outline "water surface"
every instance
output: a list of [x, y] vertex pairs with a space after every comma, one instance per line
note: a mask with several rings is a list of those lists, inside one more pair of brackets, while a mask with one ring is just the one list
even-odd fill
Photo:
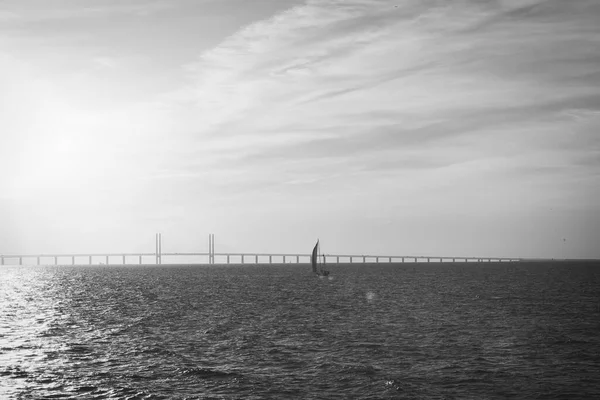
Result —
[[504, 398], [579, 399], [600, 398], [600, 266], [592, 263], [568, 264], [354, 264], [331, 266], [331, 279], [314, 277], [308, 265], [178, 266], [68, 266], [36, 267], [4, 266], [0, 268], [0, 398], [17, 399], [71, 398], [90, 399], [325, 399], [500, 399]]

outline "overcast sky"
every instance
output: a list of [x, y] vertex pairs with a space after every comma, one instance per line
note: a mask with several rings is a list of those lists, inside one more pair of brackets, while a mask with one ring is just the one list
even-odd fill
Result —
[[542, 257], [600, 257], [600, 3], [596, 0], [5, 0], [0, 3], [0, 253], [154, 251], [154, 232], [163, 233], [163, 251], [206, 251], [208, 232], [216, 234], [216, 251], [279, 252], [309, 252], [318, 236], [326, 253], [401, 255], [406, 254]]

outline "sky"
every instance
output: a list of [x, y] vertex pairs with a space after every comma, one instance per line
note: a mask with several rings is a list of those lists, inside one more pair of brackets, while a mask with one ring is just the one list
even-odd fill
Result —
[[600, 258], [600, 4], [595, 0], [14, 0], [0, 0], [0, 254], [115, 252], [154, 251], [154, 233], [162, 232], [164, 251], [207, 251], [208, 233], [215, 233], [215, 252], [309, 253], [318, 237], [325, 254], [352, 254], [575, 258]]

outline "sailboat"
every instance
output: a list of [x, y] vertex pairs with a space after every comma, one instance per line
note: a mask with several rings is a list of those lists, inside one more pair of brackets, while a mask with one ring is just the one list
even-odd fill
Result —
[[328, 276], [330, 272], [324, 268], [325, 262], [325, 255], [322, 255], [323, 259], [323, 263], [319, 263], [319, 240], [318, 240], [314, 247], [311, 256], [312, 271], [318, 276]]

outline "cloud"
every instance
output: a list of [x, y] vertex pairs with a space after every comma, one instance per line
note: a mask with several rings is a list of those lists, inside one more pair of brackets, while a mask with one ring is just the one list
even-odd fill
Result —
[[100, 56], [102, 57], [97, 57], [92, 60], [93, 63], [100, 69], [115, 69], [119, 64], [118, 60], [114, 59], [115, 58], [104, 56]]
[[70, 0], [51, 3], [37, 0], [21, 0], [17, 2], [8, 2], [4, 4], [5, 10], [0, 10], [0, 20], [15, 23], [26, 23], [59, 20], [94, 18], [104, 18], [119, 15], [130, 15], [142, 17], [171, 9], [173, 6], [173, 2], [158, 0], [151, 1], [129, 0], [121, 1], [107, 0], [103, 0], [83, 5], [79, 2]]
[[19, 20], [19, 16], [17, 13], [7, 10], [0, 10], [0, 21], [7, 22], [9, 22]]
[[[579, 0], [565, 4], [559, 1], [415, 1], [397, 2], [378, 0], [350, 1], [313, 0], [240, 30], [186, 68], [193, 82], [189, 98], [201, 123], [197, 131], [202, 140], [248, 142], [247, 147], [229, 151], [230, 161], [247, 171], [247, 179], [260, 175], [271, 161], [294, 164], [298, 175], [303, 168], [315, 169], [315, 158], [337, 160], [341, 163], [328, 163], [323, 173], [336, 173], [358, 162], [367, 171], [378, 171], [384, 168], [433, 168], [476, 159], [526, 153], [553, 157], [569, 141], [567, 156], [574, 162], [597, 148], [596, 142], [571, 141], [570, 131], [587, 138], [596, 126], [594, 122], [562, 118], [569, 110], [580, 109], [592, 114], [599, 110], [600, 30], [596, 23], [600, 10], [595, 1]], [[414, 162], [413, 153], [420, 148], [423, 158], [441, 159], [445, 162]], [[392, 162], [392, 157], [413, 159], [413, 163]], [[244, 138], [261, 137], [255, 144]], [[304, 132], [307, 140], [293, 140]], [[449, 151], [455, 152], [456, 157], [447, 157]]]
[[[311, 208], [311, 215], [366, 221], [371, 214], [397, 221], [407, 213], [450, 216], [457, 208], [474, 215], [526, 215], [544, 202], [557, 201], [589, 210], [598, 208], [589, 199], [599, 196], [600, 60], [600, 7], [595, 0], [404, 0], [309, 0], [237, 31], [210, 50], [200, 53], [180, 71], [185, 78], [184, 86], [160, 96], [158, 86], [183, 81], [160, 66], [171, 43], [159, 43], [147, 32], [129, 30], [132, 21], [151, 12], [164, 29], [190, 2], [99, 1], [84, 5], [71, 0], [58, 2], [2, 2], [0, 19], [11, 42], [0, 50], [0, 117], [4, 134], [0, 138], [0, 163], [13, 170], [0, 176], [12, 196], [37, 184], [33, 194], [58, 194], [55, 209], [101, 210], [94, 203], [122, 195], [128, 201], [102, 209], [106, 216], [118, 208], [126, 215], [144, 216], [165, 206], [167, 217], [181, 217], [186, 211], [202, 220], [204, 210], [251, 215], [258, 206], [266, 217], [275, 208], [282, 217], [294, 207]], [[182, 33], [178, 60], [185, 59], [189, 37]], [[78, 191], [97, 188], [92, 200], [77, 196]], [[125, 32], [130, 33], [128, 46], [112, 45]], [[134, 63], [129, 57], [141, 46], [145, 55]], [[48, 149], [70, 157], [52, 157]], [[157, 18], [168, 10], [174, 18]], [[197, 48], [211, 43], [198, 39]]]

